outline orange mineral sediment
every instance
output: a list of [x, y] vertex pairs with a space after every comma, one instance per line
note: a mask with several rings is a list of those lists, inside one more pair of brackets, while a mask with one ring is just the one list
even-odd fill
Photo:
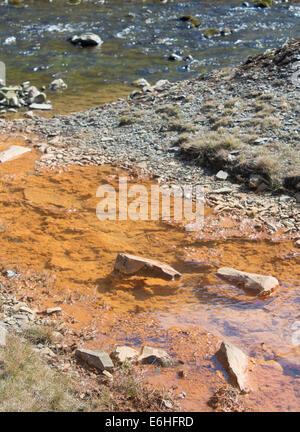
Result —
[[[35, 164], [38, 154], [33, 150], [17, 159], [0, 165], [0, 237], [1, 241], [0, 262], [2, 270], [11, 269], [19, 271], [22, 276], [16, 295], [29, 297], [38, 309], [60, 305], [64, 311], [59, 318], [78, 331], [85, 329], [96, 331], [96, 337], [87, 343], [87, 347], [111, 350], [115, 343], [127, 343], [138, 349], [144, 344], [161, 347], [186, 363], [178, 368], [161, 370], [151, 367], [147, 368], [145, 378], [153, 385], [173, 386], [175, 394], [184, 392], [188, 395], [181, 402], [183, 409], [209, 410], [206, 402], [218, 386], [224, 384], [226, 376], [214, 356], [220, 340], [226, 338], [249, 354], [256, 342], [270, 344], [278, 355], [297, 357], [292, 341], [291, 326], [299, 317], [299, 255], [291, 240], [282, 238], [275, 242], [261, 233], [250, 241], [247, 229], [238, 237], [239, 223], [227, 217], [213, 231], [206, 226], [201, 234], [186, 232], [183, 226], [165, 221], [99, 220], [95, 213], [100, 200], [96, 195], [98, 186], [108, 183], [118, 189], [118, 176], [127, 176], [129, 185], [142, 182], [126, 172], [111, 166], [70, 167], [51, 171], [36, 171]], [[249, 375], [253, 390], [246, 398], [249, 408], [255, 410], [299, 410], [299, 370], [282, 368], [278, 362], [265, 365], [265, 359], [258, 359]], [[183, 275], [179, 280], [168, 281], [157, 278], [137, 276], [118, 278], [111, 274], [118, 252], [142, 256], [169, 264]], [[215, 270], [222, 265], [253, 273], [270, 274], [278, 278], [281, 287], [267, 299], [250, 297], [240, 289], [216, 279]], [[22, 137], [3, 141], [0, 145], [0, 152], [12, 144], [27, 145]], [[149, 190], [153, 181], [142, 180]], [[206, 216], [215, 217], [210, 209], [206, 209]], [[179, 369], [184, 369], [185, 378], [180, 378]]]

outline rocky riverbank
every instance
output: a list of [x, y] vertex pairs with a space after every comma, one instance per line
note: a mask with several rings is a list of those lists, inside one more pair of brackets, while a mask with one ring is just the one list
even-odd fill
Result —
[[299, 211], [300, 191], [299, 162], [299, 40], [292, 40], [280, 48], [249, 59], [236, 69], [216, 72], [193, 80], [172, 84], [167, 81], [161, 81], [152, 86], [145, 81], [138, 82], [143, 88], [134, 91], [128, 98], [83, 112], [46, 119], [30, 113], [30, 118], [15, 120], [1, 120], [2, 132], [40, 136], [40, 140], [33, 140], [31, 144], [43, 153], [38, 164], [41, 168], [52, 169], [56, 167], [114, 164], [130, 169], [163, 182], [201, 184], [205, 187], [208, 206], [215, 206], [215, 212], [225, 214], [234, 211], [256, 220], [258, 224], [265, 223], [270, 233], [280, 230], [291, 233], [299, 231]]
[[[22, 412], [69, 411], [162, 411], [179, 410], [180, 406], [171, 392], [154, 389], [144, 383], [140, 374], [131, 363], [130, 352], [136, 352], [131, 347], [123, 347], [120, 358], [118, 348], [113, 363], [108, 354], [102, 351], [84, 350], [78, 347], [93, 339], [93, 333], [84, 332], [80, 333], [73, 331], [59, 316], [63, 313], [60, 307], [39, 310], [34, 307], [32, 298], [20, 298], [19, 291], [27, 278], [25, 275], [9, 270], [1, 274], [0, 308], [0, 412], [20, 411]], [[43, 286], [45, 281], [42, 275], [36, 275], [29, 280]], [[166, 352], [166, 358], [171, 359]]]

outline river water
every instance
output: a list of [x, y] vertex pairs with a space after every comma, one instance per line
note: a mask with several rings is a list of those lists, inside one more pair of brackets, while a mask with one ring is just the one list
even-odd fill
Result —
[[[0, 60], [5, 62], [7, 69], [7, 81], [11, 84], [20, 83], [27, 80], [38, 86], [47, 85], [55, 78], [63, 78], [69, 86], [68, 90], [60, 94], [49, 94], [56, 112], [67, 112], [98, 105], [125, 95], [133, 88], [129, 84], [142, 76], [152, 83], [163, 78], [172, 81], [185, 79], [216, 68], [234, 65], [244, 60], [247, 56], [281, 44], [287, 39], [299, 35], [299, 26], [300, 7], [299, 2], [277, 3], [270, 10], [243, 6], [241, 0], [215, 0], [169, 1], [164, 4], [160, 1], [116, 0], [83, 0], [76, 6], [64, 0], [27, 0], [15, 7], [3, 1], [0, 4]], [[100, 48], [84, 49], [73, 46], [66, 40], [69, 36], [88, 31], [98, 34], [105, 41]], [[208, 39], [203, 35], [208, 28], [228, 29], [232, 32], [226, 36]], [[190, 28], [189, 24], [178, 20], [179, 16], [190, 14], [198, 18], [201, 23], [198, 28]], [[175, 52], [193, 56], [194, 61], [188, 63], [184, 61], [174, 62], [168, 60], [169, 55]]]

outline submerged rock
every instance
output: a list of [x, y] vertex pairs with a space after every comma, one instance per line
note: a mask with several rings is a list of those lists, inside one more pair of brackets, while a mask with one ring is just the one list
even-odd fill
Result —
[[158, 365], [164, 367], [174, 366], [174, 361], [169, 355], [167, 352], [161, 349], [144, 346], [142, 349], [140, 356], [138, 358], [138, 362], [145, 364], [151, 364]]
[[246, 373], [248, 362], [248, 358], [245, 353], [229, 342], [223, 341], [219, 350], [216, 354], [219, 360], [223, 366], [225, 370], [229, 373], [232, 384], [238, 387], [242, 391], [246, 391]]
[[201, 23], [200, 22], [198, 19], [191, 15], [185, 15], [180, 17], [179, 16], [179, 20], [184, 21], [182, 22], [187, 22], [190, 26], [190, 27], [194, 28], [195, 27], [199, 27]]
[[110, 357], [106, 352], [99, 350], [91, 351], [93, 350], [83, 349], [77, 349], [75, 353], [75, 356], [79, 359], [84, 362], [88, 365], [95, 368], [100, 371], [109, 370], [107, 371], [112, 371], [114, 367], [114, 365]]
[[262, 8], [266, 8], [271, 7], [272, 4], [274, 0], [255, 0], [254, 2], [254, 6], [257, 7]]
[[49, 86], [50, 90], [56, 91], [59, 90], [67, 89], [67, 84], [61, 79], [56, 79], [52, 81]]
[[279, 282], [275, 277], [267, 275], [262, 275], [249, 273], [237, 270], [233, 268], [224, 267], [219, 269], [218, 269], [216, 274], [218, 277], [226, 282], [239, 286], [248, 291], [254, 294], [258, 295], [262, 295], [270, 292], [279, 286]]
[[183, 59], [184, 58], [180, 55], [176, 53], [171, 53], [168, 58], [171, 61], [182, 61]]
[[103, 41], [102, 40], [98, 35], [91, 33], [84, 33], [86, 34], [76, 35], [73, 36], [68, 39], [72, 44], [81, 46], [82, 47], [98, 46], [102, 45]]
[[213, 37], [216, 37], [221, 35], [221, 34], [218, 29], [214, 28], [209, 28], [211, 29], [207, 29], [204, 33], [204, 36], [209, 39]]
[[141, 274], [154, 277], [158, 277], [169, 280], [173, 280], [181, 277], [181, 274], [173, 268], [167, 264], [158, 261], [145, 258], [133, 255], [123, 253], [119, 253], [116, 259], [114, 270], [122, 274], [130, 276], [130, 275]]

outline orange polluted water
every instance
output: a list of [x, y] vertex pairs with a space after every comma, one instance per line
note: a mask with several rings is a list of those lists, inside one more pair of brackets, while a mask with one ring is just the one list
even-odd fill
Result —
[[[216, 234], [214, 239], [187, 232], [180, 226], [159, 221], [100, 221], [95, 214], [99, 199], [95, 194], [100, 185], [108, 183], [117, 188], [119, 175], [127, 176], [132, 184], [138, 183], [137, 179], [113, 167], [72, 167], [63, 171], [35, 172], [34, 165], [37, 154], [33, 151], [18, 159], [0, 165], [0, 235], [1, 240], [0, 261], [3, 269], [15, 269], [25, 272], [44, 272], [51, 282], [45, 289], [39, 289], [27, 283], [21, 293], [33, 297], [36, 307], [61, 305], [64, 317], [73, 328], [98, 331], [96, 338], [87, 345], [92, 348], [112, 349], [115, 343], [128, 343], [138, 349], [143, 343], [164, 348], [185, 362], [186, 378], [178, 379], [178, 370], [147, 370], [147, 378], [152, 384], [173, 386], [178, 393], [184, 391], [188, 394], [181, 404], [183, 409], [208, 410], [206, 402], [219, 385], [225, 382], [225, 376], [214, 355], [220, 340], [226, 338], [260, 361], [251, 367], [250, 378], [253, 391], [246, 396], [248, 406], [255, 410], [300, 410], [299, 366], [299, 348], [295, 332], [300, 329], [299, 298], [299, 254], [290, 240], [273, 242], [269, 239], [252, 240], [228, 238], [223, 239]], [[167, 262], [183, 274], [179, 281], [165, 281], [157, 278], [133, 277], [118, 280], [111, 275], [118, 251]], [[280, 280], [280, 289], [264, 300], [250, 297], [239, 289], [223, 283], [215, 277], [215, 269], [222, 266], [227, 266], [250, 272], [273, 275]], [[3, 142], [0, 152], [12, 144], [22, 145], [22, 139]], [[144, 184], [150, 187], [150, 181], [143, 180]], [[279, 362], [273, 362], [274, 355]]]

